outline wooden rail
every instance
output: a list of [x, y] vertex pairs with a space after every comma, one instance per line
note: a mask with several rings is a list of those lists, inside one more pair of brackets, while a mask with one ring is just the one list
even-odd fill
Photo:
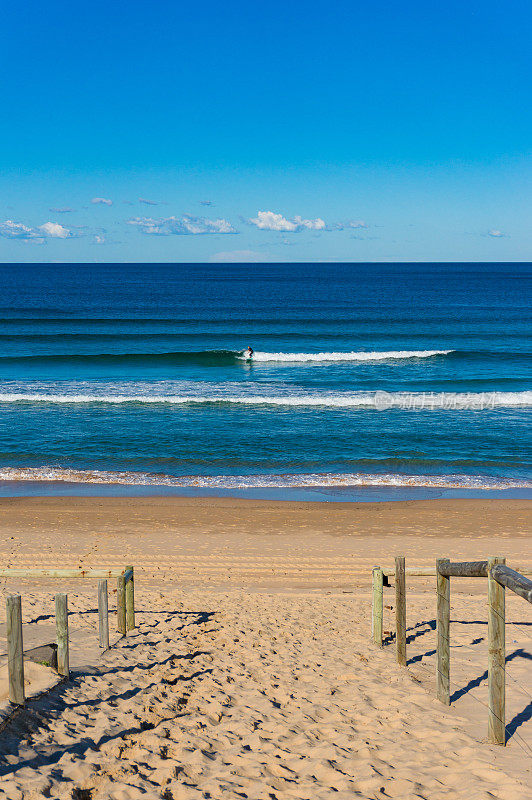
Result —
[[405, 569], [405, 557], [396, 557], [394, 570], [383, 569], [379, 566], [373, 567], [372, 620], [372, 639], [380, 647], [383, 643], [383, 584], [387, 576], [395, 575], [396, 581], [396, 657], [399, 664], [406, 665], [406, 576], [436, 576], [437, 671], [436, 675], [437, 697], [443, 704], [450, 705], [450, 580], [455, 577], [478, 578], [487, 578], [488, 602], [488, 739], [490, 743], [504, 746], [506, 742], [505, 717], [505, 587], [532, 604], [532, 582], [522, 572], [532, 574], [528, 569], [518, 571], [507, 566], [503, 557], [493, 557], [483, 561], [461, 562], [452, 562], [447, 558], [437, 559], [435, 570], [417, 569]]
[[[437, 573], [436, 569], [432, 569], [427, 567], [416, 567], [404, 569], [406, 576], [415, 577], [436, 577]], [[516, 571], [522, 575], [532, 575], [532, 570], [528, 567], [517, 566], [514, 571]], [[384, 577], [395, 577], [396, 573], [395, 568], [390, 568], [382, 567]], [[487, 562], [470, 562], [476, 564], [487, 564]], [[469, 562], [455, 562], [455, 564], [464, 564]], [[487, 572], [486, 574], [482, 577], [487, 577]], [[465, 573], [463, 576], [466, 577]]]
[[513, 591], [513, 592], [532, 604], [532, 581], [527, 578], [522, 574], [502, 564], [495, 564], [491, 571], [493, 578], [500, 584]]
[[445, 558], [436, 569], [437, 573], [446, 577], [487, 577], [488, 573], [488, 561], [462, 562], [451, 562]]
[[[108, 594], [106, 577], [117, 577], [117, 627], [122, 636], [135, 627], [134, 588], [134, 567], [129, 565], [122, 569], [56, 569], [52, 568], [6, 569], [0, 570], [0, 577], [99, 578], [98, 588], [99, 644], [104, 651], [109, 648]], [[6, 622], [8, 667], [9, 699], [13, 704], [21, 705], [25, 702], [24, 679], [24, 662], [21, 595], [9, 595], [6, 600], [7, 624]], [[69, 648], [67, 595], [62, 593], [55, 596], [56, 636], [57, 644], [57, 672], [66, 680], [69, 676]]]
[[117, 629], [124, 635], [135, 626], [134, 597], [134, 567], [129, 565], [122, 569], [118, 568], [100, 569], [66, 568], [62, 569], [50, 568], [8, 568], [0, 569], [0, 577], [36, 577], [105, 579], [111, 577], [117, 577]]
[[124, 569], [93, 569], [71, 568], [58, 569], [52, 568], [8, 568], [0, 569], [0, 577], [49, 577], [72, 578], [103, 578], [118, 577], [129, 572], [133, 567], [127, 567]]

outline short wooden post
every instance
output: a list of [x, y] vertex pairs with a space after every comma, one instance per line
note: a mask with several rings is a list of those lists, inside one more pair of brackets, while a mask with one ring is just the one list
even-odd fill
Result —
[[22, 622], [21, 599], [20, 595], [9, 595], [6, 600], [6, 624], [8, 668], [9, 699], [11, 703], [21, 705], [25, 702], [24, 679], [23, 643], [22, 632]]
[[405, 557], [395, 557], [395, 583], [396, 605], [396, 654], [397, 662], [401, 665], [406, 666], [406, 592], [405, 569]]
[[450, 705], [450, 578], [440, 575], [439, 570], [439, 565], [450, 561], [446, 558], [436, 560], [437, 602], [437, 697], [443, 704]]
[[372, 629], [373, 641], [380, 647], [382, 646], [383, 632], [383, 571], [379, 566], [375, 566], [372, 571], [373, 579], [372, 612]]
[[126, 627], [128, 631], [135, 628], [134, 592], [134, 571], [133, 566], [128, 566], [125, 568], [126, 572], [130, 571], [131, 574], [126, 583]]
[[99, 625], [99, 644], [101, 648], [105, 650], [109, 649], [109, 632], [108, 609], [108, 593], [107, 580], [102, 579], [98, 581], [98, 603]]
[[117, 579], [117, 626], [118, 630], [122, 635], [126, 635], [126, 613], [125, 590], [125, 578], [123, 573]]
[[488, 743], [505, 746], [506, 742], [505, 727], [505, 588], [491, 576], [491, 568], [497, 564], [505, 564], [505, 558], [489, 558], [488, 563], [488, 690], [489, 695], [488, 706]]
[[56, 634], [57, 642], [57, 665], [58, 673], [63, 676], [68, 678], [69, 674], [69, 647], [68, 624], [67, 595], [62, 593], [55, 595]]

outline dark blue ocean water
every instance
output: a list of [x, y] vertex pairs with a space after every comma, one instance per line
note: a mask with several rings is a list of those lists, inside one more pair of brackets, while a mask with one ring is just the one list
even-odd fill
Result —
[[[532, 356], [530, 347], [532, 266], [528, 264], [252, 264], [248, 265], [164, 264], [0, 265], [0, 475], [4, 493], [20, 491], [20, 481], [45, 486], [51, 482], [239, 490], [285, 489], [352, 493], [356, 487], [407, 487], [460, 490], [531, 487]], [[240, 354], [248, 344], [257, 353], [251, 362]]]

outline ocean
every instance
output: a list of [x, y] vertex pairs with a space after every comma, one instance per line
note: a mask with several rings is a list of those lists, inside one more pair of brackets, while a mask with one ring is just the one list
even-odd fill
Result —
[[[531, 264], [410, 264], [1, 264], [0, 272], [0, 495], [158, 493], [235, 495], [316, 500], [380, 500], [450, 496], [532, 497], [531, 443], [532, 437]], [[252, 361], [241, 355], [248, 344], [256, 351]]]

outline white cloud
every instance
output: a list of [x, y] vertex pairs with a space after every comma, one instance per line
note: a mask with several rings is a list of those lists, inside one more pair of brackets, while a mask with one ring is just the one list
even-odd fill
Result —
[[256, 218], [252, 218], [248, 221], [258, 228], [264, 230], [287, 232], [299, 232], [305, 230], [326, 230], [326, 223], [320, 218], [312, 219], [304, 219], [300, 216], [296, 216], [292, 219], [285, 218], [283, 215], [270, 211], [259, 211]]
[[159, 202], [139, 197], [137, 201], [146, 205], [154, 206], [159, 205]]
[[210, 206], [214, 205], [212, 201], [210, 200], [203, 200], [198, 202], [204, 206]]
[[236, 250], [232, 251], [218, 252], [211, 256], [209, 260], [211, 262], [221, 262], [230, 263], [241, 262], [245, 263], [252, 262], [261, 262], [265, 260], [264, 256], [261, 254], [252, 250]]
[[95, 234], [94, 237], [92, 244], [101, 245], [106, 243], [106, 240], [104, 235], [100, 234]]
[[51, 222], [47, 222], [37, 227], [28, 226], [23, 223], [7, 220], [0, 224], [0, 236], [11, 239], [26, 240], [31, 240], [37, 243], [42, 243], [48, 238], [52, 238], [65, 239], [73, 237], [72, 231], [58, 223]]
[[361, 220], [353, 220], [347, 223], [347, 227], [352, 228], [358, 229], [361, 228], [368, 228], [368, 224], [365, 222]]
[[96, 204], [101, 204], [105, 205], [110, 206], [114, 203], [111, 199], [100, 197], [95, 197], [91, 199], [91, 203]]
[[42, 239], [43, 235], [36, 229], [21, 223], [10, 220], [0, 223], [0, 236], [11, 239], [29, 240], [30, 239]]
[[168, 235], [169, 231], [164, 229], [164, 221], [146, 218], [137, 217], [129, 220], [127, 220], [127, 224], [137, 227], [143, 234], [164, 235]]
[[162, 219], [144, 218], [139, 217], [128, 220], [128, 224], [135, 226], [144, 234], [161, 235], [191, 235], [214, 234], [234, 234], [239, 233], [228, 220], [222, 219], [211, 220], [203, 217], [196, 217], [189, 215], [184, 215], [180, 217], [174, 216]]
[[507, 234], [505, 234], [499, 230], [495, 229], [492, 229], [488, 231], [488, 236], [492, 237], [493, 238], [505, 238]]
[[65, 239], [70, 237], [71, 233], [69, 229], [65, 227], [58, 223], [47, 222], [40, 226], [39, 225], [39, 230], [46, 236], [52, 238], [56, 238]]
[[70, 207], [53, 207], [48, 210], [54, 213], [69, 213], [74, 211], [76, 209], [74, 209]]

